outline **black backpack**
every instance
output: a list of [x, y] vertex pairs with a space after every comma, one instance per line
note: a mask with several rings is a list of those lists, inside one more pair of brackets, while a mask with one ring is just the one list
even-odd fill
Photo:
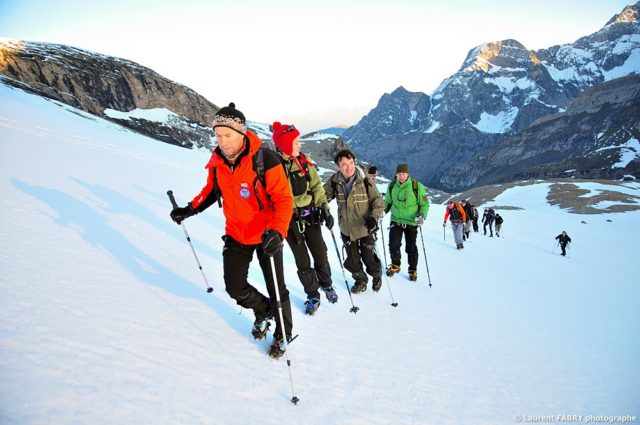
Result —
[[450, 219], [452, 222], [455, 221], [461, 221], [462, 217], [462, 215], [460, 211], [458, 210], [458, 206], [459, 204], [455, 203], [457, 204], [454, 204], [450, 211]]

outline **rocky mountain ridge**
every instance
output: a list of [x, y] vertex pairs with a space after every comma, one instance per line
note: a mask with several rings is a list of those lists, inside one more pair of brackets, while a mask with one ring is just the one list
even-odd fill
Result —
[[508, 137], [489, 148], [457, 164], [453, 164], [440, 178], [440, 184], [445, 187], [458, 188], [508, 182], [525, 179], [545, 179], [565, 177], [620, 180], [633, 178], [640, 175], [640, 128], [638, 124], [640, 111], [640, 75], [631, 75], [592, 86], [581, 93], [570, 103], [564, 112], [543, 117], [524, 130]]
[[[5, 76], [4, 82], [39, 95], [65, 103], [95, 115], [115, 121], [129, 128], [165, 142], [187, 147], [210, 147], [213, 140], [209, 125], [218, 107], [187, 87], [167, 79], [150, 69], [133, 62], [68, 46], [2, 39], [0, 43], [0, 74]], [[118, 119], [108, 116], [106, 110], [129, 112], [137, 110], [152, 110], [163, 108], [175, 113], [175, 118], [169, 123], [140, 118]]]
[[[209, 124], [218, 107], [189, 88], [165, 78], [150, 69], [128, 60], [104, 55], [68, 46], [0, 39], [0, 81], [5, 84], [64, 103], [109, 120], [158, 140], [188, 148], [199, 148], [212, 149], [216, 140]], [[339, 135], [314, 132], [301, 137], [302, 142], [319, 165], [333, 169], [333, 157], [338, 151], [347, 147]], [[268, 124], [248, 121], [247, 125], [263, 140], [271, 140], [272, 133]]]

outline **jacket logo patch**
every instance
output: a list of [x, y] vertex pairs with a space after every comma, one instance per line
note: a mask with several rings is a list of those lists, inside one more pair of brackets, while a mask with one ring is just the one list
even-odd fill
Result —
[[245, 199], [247, 199], [249, 198], [251, 194], [250, 190], [244, 187], [242, 187], [239, 192], [240, 196]]

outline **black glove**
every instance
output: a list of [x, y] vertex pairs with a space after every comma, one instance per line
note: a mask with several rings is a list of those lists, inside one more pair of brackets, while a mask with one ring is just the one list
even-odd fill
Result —
[[377, 221], [374, 217], [370, 216], [365, 220], [365, 225], [367, 229], [369, 232], [370, 233], [376, 230], [377, 230]]
[[190, 203], [185, 207], [177, 207], [172, 210], [170, 214], [171, 218], [176, 224], [180, 224], [185, 219], [196, 214]]
[[334, 224], [334, 219], [329, 210], [328, 205], [325, 204], [322, 208], [321, 212], [322, 211], [324, 223], [326, 227], [330, 230], [331, 230]]
[[262, 251], [270, 257], [272, 257], [277, 254], [281, 250], [282, 244], [282, 236], [276, 231], [272, 229], [267, 229], [263, 235], [262, 240]]
[[334, 217], [330, 214], [325, 217], [325, 226], [331, 231], [334, 225]]

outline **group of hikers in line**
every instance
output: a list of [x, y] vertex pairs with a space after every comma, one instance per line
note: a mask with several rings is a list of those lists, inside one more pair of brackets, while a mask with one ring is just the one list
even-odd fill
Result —
[[[321, 231], [322, 224], [330, 231], [337, 250], [333, 229], [335, 221], [329, 210], [329, 202], [336, 199], [340, 234], [346, 255], [342, 264], [351, 274], [354, 281], [349, 293], [357, 294], [366, 291], [370, 276], [373, 292], [379, 291], [382, 285], [382, 265], [376, 251], [376, 233], [383, 216], [390, 212], [389, 247], [391, 262], [385, 273], [390, 276], [400, 271], [402, 239], [404, 235], [410, 280], [416, 280], [418, 260], [417, 233], [428, 214], [429, 204], [425, 186], [410, 177], [408, 164], [399, 164], [383, 198], [374, 182], [376, 167], [369, 168], [369, 176], [356, 166], [354, 153], [343, 149], [333, 158], [338, 169], [323, 183], [311, 158], [300, 151], [300, 133], [294, 126], [274, 122], [272, 126], [274, 149], [267, 148], [256, 134], [248, 130], [244, 114], [232, 103], [215, 113], [213, 124], [217, 144], [207, 165], [207, 184], [185, 207], [174, 207], [170, 215], [177, 224], [217, 203], [222, 207], [225, 220], [223, 267], [225, 290], [241, 307], [252, 310], [255, 316], [252, 334], [257, 340], [265, 338], [270, 326], [270, 320], [275, 320], [276, 326], [268, 353], [273, 358], [282, 357], [292, 336], [293, 327], [289, 292], [285, 284], [282, 246], [285, 239], [294, 257], [298, 276], [306, 294], [305, 313], [313, 315], [320, 305], [320, 290], [331, 304], [338, 302], [338, 295], [333, 287], [326, 246]], [[462, 240], [469, 237], [470, 221], [477, 232], [477, 210], [463, 200], [447, 204], [444, 222], [451, 220], [459, 250], [463, 247]], [[255, 251], [264, 277], [268, 298], [248, 282], [249, 267]], [[494, 219], [486, 209], [483, 221], [493, 235], [492, 224]], [[497, 236], [502, 222], [495, 214]]]
[[[340, 234], [346, 254], [343, 264], [355, 281], [349, 293], [357, 294], [366, 291], [369, 280], [373, 291], [379, 291], [382, 285], [382, 264], [376, 252], [376, 232], [385, 213], [391, 212], [390, 247], [392, 261], [391, 270], [399, 270], [401, 239], [403, 234], [406, 239], [410, 276], [416, 277], [418, 257], [415, 229], [425, 221], [429, 206], [425, 187], [409, 177], [408, 164], [399, 164], [396, 178], [383, 199], [374, 181], [357, 166], [353, 152], [343, 149], [334, 157], [338, 170], [323, 183], [311, 158], [300, 152], [300, 133], [294, 126], [274, 122], [272, 127], [275, 150], [265, 147], [259, 137], [247, 128], [245, 115], [232, 103], [216, 112], [213, 123], [217, 144], [206, 167], [208, 175], [206, 185], [185, 207], [174, 207], [170, 216], [177, 224], [217, 203], [222, 207], [225, 218], [223, 265], [225, 290], [242, 307], [253, 311], [255, 319], [251, 334], [258, 339], [265, 338], [272, 319], [276, 322], [273, 341], [268, 352], [274, 359], [282, 356], [292, 336], [292, 319], [290, 297], [285, 283], [282, 247], [285, 238], [295, 260], [299, 279], [307, 296], [305, 312], [312, 315], [320, 305], [320, 290], [331, 304], [338, 301], [338, 295], [333, 287], [326, 246], [320, 229], [323, 224], [333, 233], [334, 219], [327, 204], [336, 199]], [[268, 294], [264, 295], [248, 282], [248, 270], [255, 251], [262, 270]]]
[[[464, 249], [464, 241], [470, 239], [471, 228], [473, 227], [474, 232], [479, 232], [478, 220], [479, 216], [477, 208], [472, 204], [464, 199], [459, 202], [454, 199], [449, 201], [446, 207], [443, 225], [444, 228], [448, 219], [451, 223], [452, 230], [457, 250]], [[490, 237], [493, 237], [493, 224], [495, 223], [496, 236], [499, 237], [502, 225], [504, 220], [493, 208], [485, 208], [481, 221], [483, 225], [484, 236], [487, 234], [487, 226], [489, 227]]]

